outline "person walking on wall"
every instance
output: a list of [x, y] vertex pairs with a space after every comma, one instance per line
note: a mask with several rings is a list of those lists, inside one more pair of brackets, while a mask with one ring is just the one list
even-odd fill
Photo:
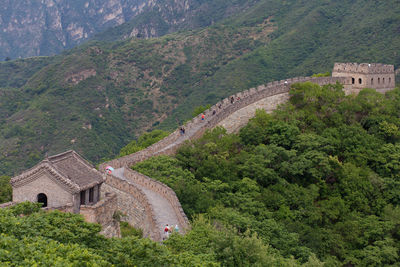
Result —
[[205, 117], [205, 116], [204, 112], [201, 116], [201, 120], [204, 121]]
[[235, 103], [234, 102], [234, 97], [232, 96], [230, 100], [231, 104]]
[[179, 233], [179, 229], [178, 225], [175, 225], [174, 232]]
[[167, 223], [164, 229], [164, 239], [167, 239], [169, 237], [169, 233], [170, 229]]

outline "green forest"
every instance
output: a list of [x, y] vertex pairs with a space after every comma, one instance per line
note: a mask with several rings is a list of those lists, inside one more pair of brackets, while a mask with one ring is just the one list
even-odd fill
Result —
[[[186, 214], [190, 217], [192, 229], [185, 235], [173, 234], [161, 244], [142, 238], [135, 234], [118, 239], [107, 239], [99, 235], [100, 226], [86, 223], [79, 215], [42, 211], [34, 204], [24, 203], [8, 209], [0, 209], [0, 262], [4, 265], [98, 266], [350, 266], [398, 266], [400, 246], [400, 115], [400, 88], [396, 89], [384, 95], [366, 88], [357, 95], [345, 95], [340, 84], [321, 86], [307, 82], [292, 85], [289, 101], [270, 114], [260, 110], [238, 134], [227, 134], [225, 129], [217, 128], [207, 131], [202, 138], [187, 143], [179, 149], [174, 157], [165, 156], [155, 157], [131, 167], [170, 186], [176, 193]], [[162, 132], [143, 138], [132, 147], [143, 146]]]

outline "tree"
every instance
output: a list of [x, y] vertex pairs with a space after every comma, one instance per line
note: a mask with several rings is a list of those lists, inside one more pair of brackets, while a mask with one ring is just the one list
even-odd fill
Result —
[[0, 176], [0, 203], [2, 203], [7, 202], [12, 200], [12, 188], [10, 182], [10, 177], [6, 176]]
[[146, 133], [140, 136], [138, 140], [134, 140], [120, 150], [119, 158], [120, 157], [127, 155], [132, 154], [146, 148], [155, 143], [159, 141], [165, 137], [169, 135], [169, 133], [165, 131], [161, 130], [153, 130], [152, 132]]

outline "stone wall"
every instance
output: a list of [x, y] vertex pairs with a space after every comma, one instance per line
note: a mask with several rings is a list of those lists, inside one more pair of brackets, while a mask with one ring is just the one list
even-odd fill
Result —
[[153, 191], [167, 199], [171, 204], [174, 210], [177, 215], [178, 220], [181, 227], [181, 232], [185, 233], [190, 226], [189, 221], [181, 206], [179, 201], [174, 191], [170, 188], [164, 184], [147, 176], [144, 175], [129, 168], [125, 168], [124, 172], [124, 176], [129, 180], [136, 184], [138, 184], [144, 187]]
[[57, 210], [63, 212], [74, 213], [74, 206], [71, 204], [67, 204], [62, 206], [56, 207], [50, 207], [43, 208], [41, 209], [49, 211], [53, 210]]
[[5, 208], [13, 206], [17, 203], [14, 202], [8, 202], [0, 204], [0, 208]]
[[217, 126], [221, 126], [225, 128], [228, 133], [238, 132], [242, 127], [246, 125], [251, 118], [254, 117], [257, 109], [264, 109], [269, 113], [276, 109], [278, 105], [285, 103], [289, 98], [289, 93], [284, 93], [262, 99], [239, 110], [229, 115], [229, 116], [218, 123]]
[[[205, 116], [205, 120], [201, 121], [201, 114], [194, 118], [185, 125], [186, 133], [190, 133], [190, 135], [180, 139], [179, 128], [168, 136], [147, 148], [133, 154], [109, 161], [100, 165], [100, 170], [103, 171], [109, 165], [115, 168], [128, 167], [154, 156], [162, 154], [168, 155], [173, 154], [182, 143], [187, 139], [195, 139], [199, 137], [208, 129], [213, 128], [226, 118], [235, 112], [262, 99], [281, 94], [288, 93], [292, 83], [310, 81], [319, 85], [332, 84], [339, 82], [347, 86], [351, 79], [340, 77], [297, 77], [286, 80], [270, 82], [266, 85], [261, 85], [256, 88], [251, 88], [247, 90], [228, 97], [222, 100], [204, 112]], [[230, 102], [232, 97], [235, 99], [233, 104]], [[215, 115], [212, 114], [215, 109]]]
[[[288, 93], [291, 83], [310, 81], [319, 85], [332, 84], [339, 82], [347, 86], [351, 79], [340, 77], [297, 77], [292, 79], [271, 82], [266, 85], [263, 85], [243, 91], [222, 100], [204, 112], [205, 116], [205, 120], [201, 121], [201, 114], [194, 118], [185, 125], [185, 130], [187, 134], [191, 134], [184, 139], [180, 138], [179, 128], [165, 138], [147, 148], [135, 153], [101, 164], [100, 169], [102, 172], [109, 165], [115, 168], [128, 167], [156, 155], [165, 154], [169, 155], [175, 153], [178, 147], [183, 143], [182, 140], [191, 139], [195, 139], [199, 137], [204, 133], [206, 129], [210, 129], [216, 126], [226, 118], [235, 112], [262, 99], [277, 95]], [[234, 104], [231, 103], [231, 97], [234, 97]]]
[[126, 215], [122, 220], [127, 222], [136, 228], [142, 229], [144, 237], [148, 237], [156, 241], [160, 241], [162, 238], [158, 230], [154, 213], [154, 209], [141, 189], [136, 186], [130, 181], [121, 179], [107, 173], [105, 184], [102, 185], [102, 195], [106, 192], [113, 192], [117, 194], [117, 209]]
[[395, 73], [393, 65], [389, 65], [372, 63], [373, 64], [363, 63], [359, 64], [355, 63], [335, 63], [332, 74], [333, 77], [348, 77], [353, 80], [351, 80], [351, 85], [350, 92], [358, 94], [363, 88], [374, 88], [379, 92], [384, 93], [395, 88]]
[[66, 191], [65, 186], [61, 185], [58, 180], [54, 178], [52, 174], [46, 169], [43, 168], [32, 176], [31, 182], [24, 184], [13, 184], [13, 201], [18, 203], [24, 201], [37, 202], [38, 193], [44, 193], [47, 197], [47, 203], [48, 207], [58, 207], [63, 206], [67, 203], [73, 203], [74, 201], [72, 193]]
[[333, 72], [354, 73], [375, 74], [381, 74], [394, 73], [394, 65], [389, 65], [378, 63], [360, 63], [362, 64], [354, 63], [335, 63], [334, 65]]
[[105, 234], [108, 237], [120, 237], [119, 224], [115, 222], [113, 217], [114, 213], [118, 210], [117, 199], [117, 195], [113, 193], [106, 193], [104, 198], [102, 199], [94, 205], [81, 205], [80, 209], [80, 213], [85, 219], [85, 221], [92, 223], [97, 223], [101, 225], [103, 230], [101, 234]]

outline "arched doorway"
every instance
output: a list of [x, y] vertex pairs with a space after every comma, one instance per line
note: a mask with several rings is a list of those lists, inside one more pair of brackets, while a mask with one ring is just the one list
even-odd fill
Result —
[[37, 199], [38, 203], [42, 203], [42, 207], [47, 207], [47, 197], [44, 193], [40, 193], [39, 195], [38, 193]]

